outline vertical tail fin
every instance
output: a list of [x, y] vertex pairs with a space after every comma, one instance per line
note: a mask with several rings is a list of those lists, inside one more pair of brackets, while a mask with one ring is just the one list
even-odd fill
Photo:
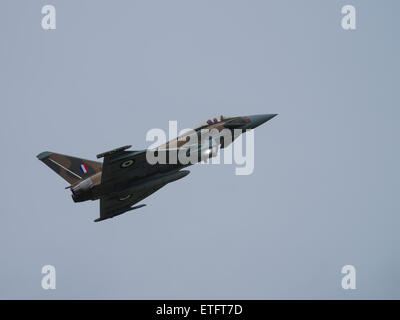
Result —
[[94, 161], [79, 158], [56, 153], [46, 151], [37, 155], [37, 158], [43, 162], [60, 176], [72, 185], [83, 179], [84, 179], [102, 170], [102, 163]]

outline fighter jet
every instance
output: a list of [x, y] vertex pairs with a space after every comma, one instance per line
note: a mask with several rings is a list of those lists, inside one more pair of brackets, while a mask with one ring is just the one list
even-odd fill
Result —
[[[100, 217], [94, 221], [99, 222], [145, 206], [145, 204], [135, 205], [169, 183], [180, 179], [189, 174], [189, 170], [181, 170], [193, 164], [215, 156], [220, 148], [225, 148], [236, 139], [239, 135], [247, 130], [255, 128], [276, 116], [276, 114], [262, 114], [249, 116], [227, 117], [221, 116], [210, 119], [197, 126], [191, 131], [158, 147], [144, 150], [127, 150], [132, 147], [129, 145], [114, 149], [97, 155], [98, 160], [103, 158], [103, 163], [47, 151], [38, 154], [37, 158], [49, 167], [70, 184], [67, 188], [71, 189], [73, 202], [79, 202], [90, 200], [100, 200]], [[171, 161], [173, 151], [174, 153], [182, 152], [192, 160], [184, 163], [175, 157], [175, 161]], [[148, 160], [154, 158], [167, 160], [154, 163]], [[222, 132], [226, 133], [217, 139], [215, 135]], [[159, 155], [165, 155], [164, 159]]]

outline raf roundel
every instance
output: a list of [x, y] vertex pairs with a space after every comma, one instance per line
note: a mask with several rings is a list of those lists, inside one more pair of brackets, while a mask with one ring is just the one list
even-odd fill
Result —
[[124, 161], [121, 165], [122, 168], [126, 168], [130, 166], [134, 163], [134, 160], [131, 159], [131, 160]]

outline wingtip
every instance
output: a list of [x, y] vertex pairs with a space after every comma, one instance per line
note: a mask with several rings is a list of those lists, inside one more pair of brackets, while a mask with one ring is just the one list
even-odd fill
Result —
[[39, 160], [42, 160], [48, 158], [52, 153], [53, 152], [45, 151], [43, 152], [42, 152], [36, 156]]

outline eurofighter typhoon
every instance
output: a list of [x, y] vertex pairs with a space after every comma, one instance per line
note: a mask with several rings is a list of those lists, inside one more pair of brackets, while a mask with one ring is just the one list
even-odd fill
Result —
[[[100, 199], [100, 217], [95, 222], [115, 217], [129, 211], [145, 206], [145, 204], [135, 205], [169, 183], [181, 179], [190, 173], [182, 169], [193, 164], [216, 156], [220, 148], [225, 148], [242, 133], [247, 130], [255, 128], [276, 116], [276, 114], [231, 117], [222, 116], [211, 119], [201, 124], [190, 131], [156, 148], [136, 151], [128, 150], [131, 146], [125, 146], [96, 155], [98, 159], [103, 158], [103, 163], [47, 151], [38, 154], [37, 157], [71, 185], [65, 188], [70, 188], [72, 192], [72, 198], [74, 202]], [[182, 161], [182, 154], [191, 161]]]

